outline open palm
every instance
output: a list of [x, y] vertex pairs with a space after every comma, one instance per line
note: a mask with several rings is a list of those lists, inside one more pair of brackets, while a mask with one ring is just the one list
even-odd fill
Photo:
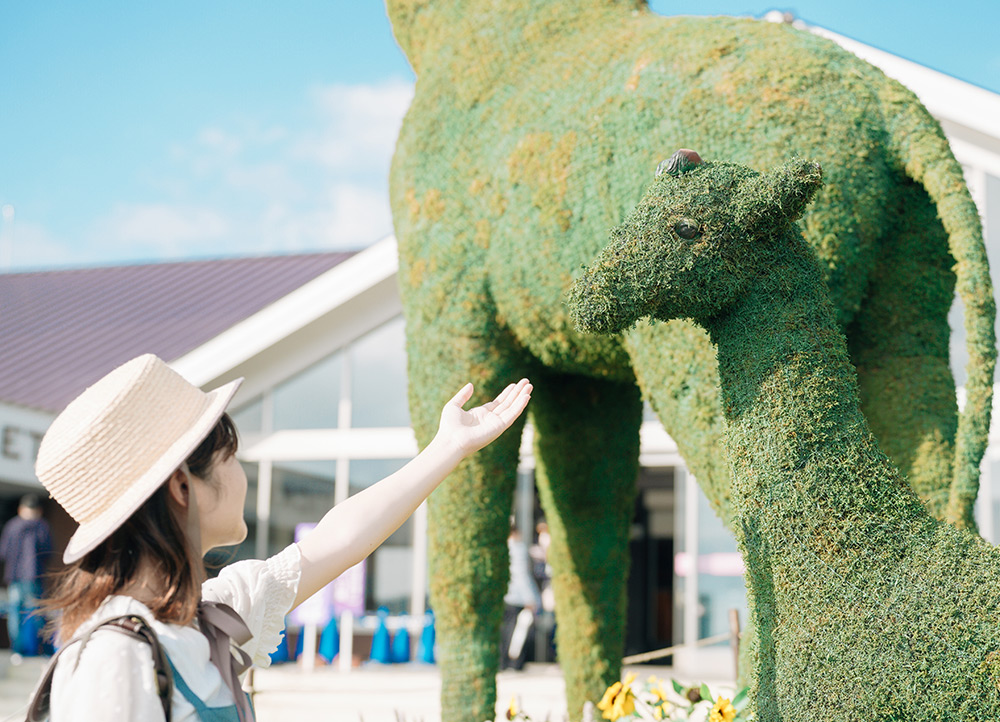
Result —
[[466, 454], [471, 453], [487, 445], [502, 434], [520, 415], [527, 405], [533, 387], [527, 379], [522, 379], [515, 384], [508, 385], [493, 401], [468, 410], [462, 408], [470, 399], [474, 390], [471, 382], [462, 388], [445, 406], [442, 412], [438, 435], [456, 446]]

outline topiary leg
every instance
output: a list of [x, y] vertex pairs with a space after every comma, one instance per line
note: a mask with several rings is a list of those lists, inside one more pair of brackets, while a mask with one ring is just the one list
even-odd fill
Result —
[[[858, 371], [862, 409], [883, 450], [901, 470], [934, 516], [944, 519], [952, 473], [957, 412], [954, 380], [949, 367], [949, 328], [947, 316], [954, 294], [953, 261], [947, 251], [947, 238], [925, 191], [910, 184], [903, 192], [897, 224], [881, 244], [881, 254], [874, 269], [867, 301], [849, 332], [849, 343], [852, 359]], [[959, 522], [963, 527], [976, 528], [969, 508]]]
[[554, 375], [538, 379], [532, 397], [532, 416], [536, 431], [537, 485], [552, 538], [549, 558], [553, 568], [553, 589], [556, 599], [558, 657], [565, 679], [568, 710], [573, 721], [579, 719], [585, 701], [598, 701], [608, 685], [618, 680], [624, 645], [625, 587], [628, 571], [628, 531], [633, 513], [638, 462], [641, 397], [635, 384], [617, 383], [574, 376]]
[[[507, 539], [523, 419], [494, 442], [463, 462], [429, 498], [429, 548], [431, 605], [435, 612], [442, 687], [441, 698], [443, 722], [468, 722], [494, 718], [496, 701], [495, 680], [498, 664], [498, 639], [508, 578]], [[426, 445], [436, 432], [442, 406], [465, 382], [472, 381], [477, 391], [469, 406], [492, 399], [505, 385], [527, 374], [514, 345], [492, 319], [478, 325], [455, 314], [441, 314], [431, 324], [417, 316], [408, 317], [408, 351], [411, 417], [421, 446]], [[466, 327], [483, 328], [488, 332], [475, 336], [459, 333], [446, 322], [450, 319], [466, 322]]]

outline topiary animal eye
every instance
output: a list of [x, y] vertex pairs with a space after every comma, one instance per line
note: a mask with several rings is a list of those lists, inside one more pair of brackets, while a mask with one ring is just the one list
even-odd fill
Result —
[[681, 219], [674, 224], [674, 230], [679, 237], [686, 240], [691, 240], [699, 237], [703, 234], [699, 223], [691, 219]]

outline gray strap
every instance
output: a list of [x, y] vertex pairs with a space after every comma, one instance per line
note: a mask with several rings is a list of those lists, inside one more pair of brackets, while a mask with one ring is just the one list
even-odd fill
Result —
[[85, 633], [68, 641], [51, 659], [34, 693], [27, 713], [26, 722], [44, 722], [49, 717], [51, 688], [55, 668], [61, 654], [74, 643], [81, 642], [80, 656], [93, 633], [99, 629], [113, 630], [150, 645], [157, 685], [157, 692], [163, 707], [166, 722], [171, 722], [171, 697], [173, 685], [172, 673], [165, 653], [154, 631], [144, 619], [135, 615], [128, 615], [108, 620]]

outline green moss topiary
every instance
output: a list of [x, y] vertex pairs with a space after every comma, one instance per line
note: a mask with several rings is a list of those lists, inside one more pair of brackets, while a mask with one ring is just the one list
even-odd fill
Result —
[[1000, 552], [975, 534], [934, 519], [878, 445], [863, 416], [854, 369], [813, 249], [806, 243], [794, 222], [820, 184], [819, 165], [800, 159], [764, 175], [733, 164], [706, 163], [677, 176], [661, 175], [626, 221], [612, 232], [612, 241], [572, 289], [573, 315], [584, 330], [619, 334], [644, 317], [658, 322], [687, 317], [706, 329], [717, 348], [728, 452], [734, 483], [735, 527], [746, 565], [752, 615], [759, 641], [753, 661], [751, 704], [760, 720], [994, 720], [1000, 701], [996, 660], [1000, 654]]
[[[417, 74], [416, 95], [400, 134], [390, 178], [391, 203], [400, 251], [400, 284], [407, 324], [412, 418], [421, 444], [432, 438], [441, 404], [471, 378], [482, 400], [521, 374], [537, 381], [532, 413], [539, 428], [582, 394], [594, 402], [614, 396], [608, 389], [637, 384], [670, 433], [715, 509], [731, 527], [731, 478], [720, 444], [722, 424], [714, 350], [704, 332], [689, 323], [645, 324], [623, 337], [585, 335], [573, 329], [565, 303], [567, 289], [637, 201], [663, 152], [683, 144], [760, 169], [795, 153], [823, 161], [830, 180], [800, 223], [817, 254], [861, 379], [862, 406], [878, 438], [935, 514], [969, 526], [978, 468], [986, 438], [992, 371], [992, 299], [977, 213], [938, 126], [911, 93], [831, 42], [781, 25], [742, 19], [655, 16], [641, 2], [604, 0], [387, 0], [394, 29]], [[541, 494], [554, 535], [556, 613], [579, 621], [559, 625], [559, 649], [598, 650], [603, 662], [563, 655], [571, 711], [617, 679], [623, 626], [625, 551], [573, 547], [624, 538], [632, 493], [618, 493], [599, 502], [575, 489], [620, 490], [634, 481], [635, 459], [606, 457], [636, 448], [641, 417], [637, 403], [588, 418], [562, 419], [560, 433], [539, 439]], [[485, 719], [493, 714], [498, 629], [507, 562], [504, 538], [515, 474], [516, 441], [492, 445], [459, 470], [431, 500], [431, 594], [439, 615], [444, 720]], [[971, 349], [968, 420], [957, 434], [954, 386], [948, 366], [948, 325], [956, 260]], [[595, 606], [593, 589], [620, 590]], [[579, 533], [583, 523], [602, 525], [592, 534]], [[542, 393], [543, 383], [573, 397]], [[575, 438], [601, 439], [585, 446]]]

